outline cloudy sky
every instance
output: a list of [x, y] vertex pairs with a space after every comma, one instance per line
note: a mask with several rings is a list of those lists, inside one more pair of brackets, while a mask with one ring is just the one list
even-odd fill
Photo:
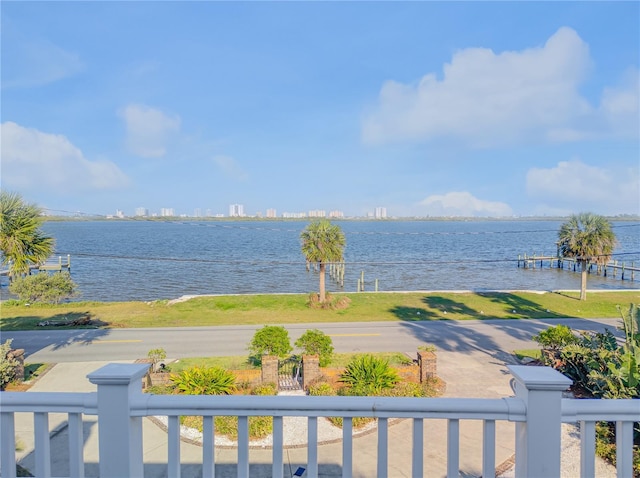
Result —
[[611, 215], [640, 213], [639, 116], [640, 2], [84, 2], [1, 2], [1, 186], [52, 210], [113, 214], [117, 208], [132, 216], [137, 207], [174, 209], [177, 214], [193, 214], [195, 209], [227, 214], [231, 203], [243, 204], [248, 215], [274, 207], [279, 213], [340, 209], [348, 215], [365, 215], [379, 205], [395, 216], [490, 216], [563, 215], [583, 211]]

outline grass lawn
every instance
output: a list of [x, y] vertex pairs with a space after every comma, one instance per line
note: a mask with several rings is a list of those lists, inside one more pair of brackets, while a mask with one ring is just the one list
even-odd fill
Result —
[[526, 358], [530, 358], [536, 360], [540, 360], [542, 357], [540, 349], [519, 349], [514, 351], [514, 355], [520, 360]]
[[[241, 356], [213, 357], [203, 357], [183, 358], [169, 365], [171, 373], [177, 373], [194, 366], [204, 367], [207, 368], [216, 366], [231, 370], [260, 369], [260, 366], [256, 366], [249, 362], [248, 355]], [[406, 365], [412, 362], [405, 354], [394, 352], [382, 352], [380, 353], [370, 353], [377, 357], [388, 360], [391, 365]], [[344, 368], [356, 355], [362, 355], [362, 353], [335, 353], [329, 366], [335, 368]]]
[[56, 305], [34, 304], [30, 306], [3, 304], [0, 322], [0, 331], [19, 330], [40, 330], [56, 326], [38, 327], [38, 322], [65, 323], [87, 316], [98, 326], [111, 328], [212, 326], [219, 325], [250, 325], [325, 322], [401, 321], [485, 319], [510, 319], [576, 317], [581, 318], [620, 317], [615, 305], [627, 307], [629, 303], [640, 303], [640, 291], [589, 292], [587, 301], [579, 301], [577, 292], [460, 293], [441, 292], [421, 293], [345, 293], [352, 303], [344, 310], [324, 310], [312, 309], [307, 306], [308, 296], [304, 294], [284, 295], [243, 295], [202, 297], [170, 305], [167, 300], [150, 302], [78, 302]]

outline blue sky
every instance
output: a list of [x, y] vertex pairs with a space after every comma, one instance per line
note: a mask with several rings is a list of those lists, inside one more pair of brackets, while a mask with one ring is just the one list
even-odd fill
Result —
[[640, 214], [639, 77], [640, 45], [640, 2], [1, 2], [2, 187], [50, 209], [105, 214], [121, 210], [132, 216], [138, 206], [157, 212], [164, 207], [189, 216], [197, 208], [227, 215], [230, 203], [241, 203], [249, 215], [274, 207], [279, 214], [319, 209], [360, 216], [382, 205], [394, 216], [463, 216], [564, 215], [587, 210], [606, 215]]

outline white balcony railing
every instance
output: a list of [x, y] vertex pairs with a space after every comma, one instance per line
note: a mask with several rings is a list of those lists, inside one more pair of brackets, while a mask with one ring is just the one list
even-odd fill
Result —
[[617, 473], [619, 477], [632, 477], [633, 426], [640, 418], [640, 400], [588, 400], [562, 399], [562, 393], [571, 384], [570, 380], [551, 368], [541, 367], [508, 366], [515, 379], [515, 397], [498, 399], [329, 397], [199, 396], [164, 396], [141, 393], [141, 379], [148, 367], [143, 364], [110, 364], [88, 375], [89, 380], [97, 386], [97, 393], [24, 393], [4, 392], [0, 394], [0, 476], [16, 477], [14, 414], [20, 412], [34, 413], [35, 473], [38, 477], [51, 477], [49, 413], [68, 413], [70, 477], [83, 477], [85, 468], [83, 450], [82, 415], [98, 415], [99, 471], [101, 478], [114, 478], [143, 476], [142, 418], [149, 416], [168, 416], [168, 444], [167, 475], [178, 478], [181, 472], [179, 416], [203, 416], [202, 477], [213, 477], [215, 473], [215, 445], [213, 416], [238, 416], [237, 476], [249, 477], [249, 439], [248, 416], [273, 416], [272, 477], [283, 477], [283, 417], [296, 416], [308, 417], [307, 477], [318, 477], [318, 417], [343, 416], [342, 459], [342, 477], [352, 477], [353, 452], [352, 417], [373, 417], [377, 419], [377, 476], [383, 477], [388, 475], [388, 419], [407, 418], [413, 421], [411, 460], [412, 477], [423, 476], [424, 420], [447, 419], [447, 477], [459, 477], [460, 420], [482, 420], [482, 476], [495, 476], [496, 421], [515, 422], [515, 473], [517, 477], [559, 477], [561, 464], [561, 422], [580, 423], [581, 441], [581, 477], [595, 476], [595, 422], [602, 420], [617, 422]]

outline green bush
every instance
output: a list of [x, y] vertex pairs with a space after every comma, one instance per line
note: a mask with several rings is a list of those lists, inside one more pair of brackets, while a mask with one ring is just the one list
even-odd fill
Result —
[[540, 332], [531, 338], [537, 342], [544, 348], [554, 350], [558, 350], [567, 345], [571, 344], [575, 344], [579, 342], [579, 338], [575, 335], [569, 327], [565, 325], [557, 325]]
[[308, 390], [310, 396], [335, 396], [337, 393], [335, 389], [329, 383], [325, 382], [320, 382], [309, 385]]
[[256, 363], [261, 363], [261, 357], [264, 355], [274, 355], [282, 358], [287, 356], [293, 349], [290, 343], [288, 331], [282, 326], [265, 326], [256, 332], [248, 348], [250, 352], [250, 359]]
[[355, 357], [346, 367], [343, 373], [340, 380], [349, 387], [345, 394], [360, 396], [375, 396], [380, 394], [383, 390], [392, 388], [400, 379], [397, 373], [389, 364], [387, 360], [381, 359], [369, 354]]
[[319, 364], [322, 368], [328, 366], [331, 360], [334, 350], [331, 338], [323, 332], [317, 329], [309, 329], [295, 342], [296, 347], [302, 349], [304, 355], [319, 355]]
[[236, 389], [235, 380], [235, 376], [229, 371], [220, 367], [202, 368], [196, 366], [182, 371], [178, 374], [171, 374], [171, 380], [179, 392], [190, 395], [227, 395], [233, 393]]
[[272, 383], [265, 383], [255, 387], [251, 392], [251, 395], [262, 396], [275, 396], [278, 392], [276, 384]]
[[2, 344], [0, 344], [0, 390], [4, 390], [5, 387], [16, 378], [16, 369], [18, 365], [18, 361], [14, 358], [9, 358], [9, 353], [11, 350], [12, 339], [8, 339]]
[[58, 272], [53, 274], [43, 273], [39, 273], [18, 278], [12, 281], [9, 287], [9, 291], [19, 297], [21, 301], [32, 302], [41, 302], [57, 304], [66, 299], [77, 296], [77, 286], [68, 272]]

